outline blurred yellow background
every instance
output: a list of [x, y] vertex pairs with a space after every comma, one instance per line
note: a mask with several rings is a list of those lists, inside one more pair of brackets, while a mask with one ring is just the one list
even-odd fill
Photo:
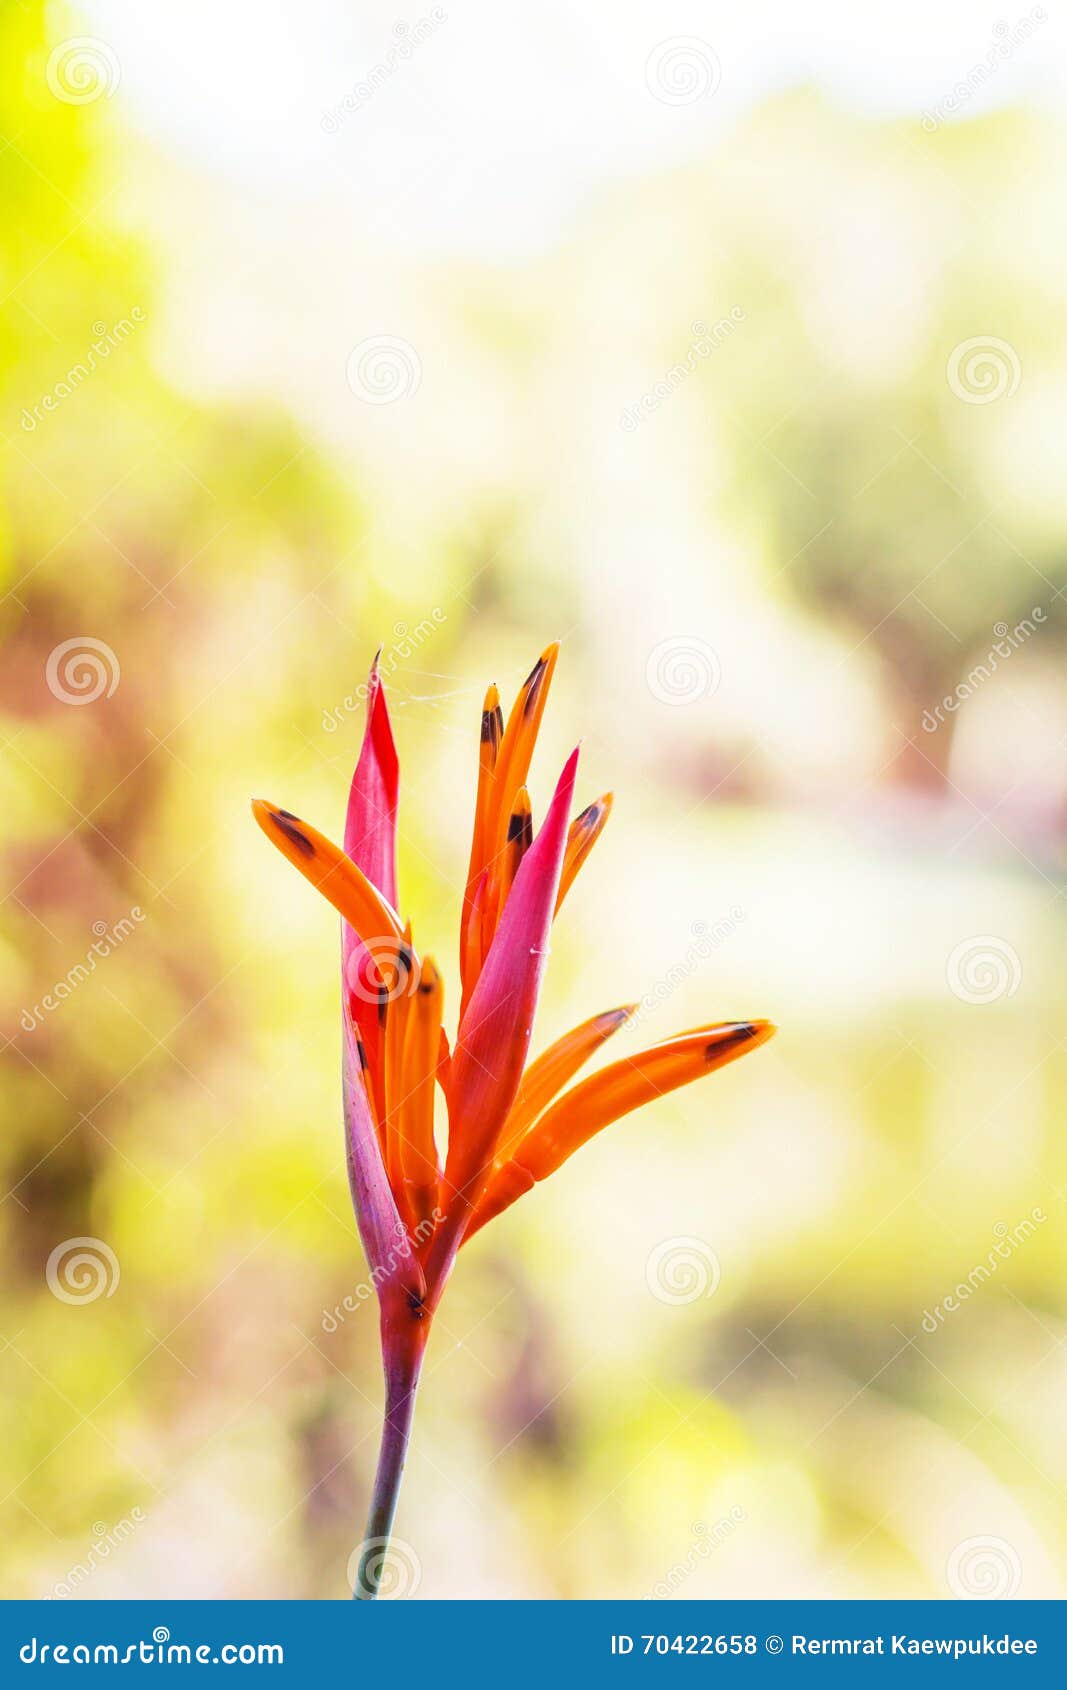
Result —
[[767, 1050], [609, 1130], [465, 1251], [433, 1336], [397, 1524], [411, 1594], [422, 1596], [1062, 1596], [1066, 1527], [1063, 956], [1067, 740], [1064, 410], [1062, 28], [1039, 7], [997, 25], [971, 12], [817, 8], [806, 34], [776, 5], [727, 22], [707, 8], [427, 8], [141, 6], [109, 0], [85, 11], [0, 3], [0, 566], [3, 576], [3, 1302], [0, 1324], [4, 1592], [13, 1596], [343, 1596], [374, 1467], [381, 1392], [374, 1312], [330, 1315], [365, 1277], [341, 1156], [336, 919], [258, 836], [247, 801], [260, 793], [340, 836], [368, 662], [380, 644], [402, 761], [401, 902], [457, 995], [455, 949], [485, 683], [511, 695], [548, 639], [564, 642], [533, 781], [536, 819], [569, 747], [582, 735], [581, 801], [613, 787], [617, 809], [559, 924], [534, 1045], [619, 1000], [643, 1000], [624, 1050], [706, 1019], [771, 1016], [782, 1030]]

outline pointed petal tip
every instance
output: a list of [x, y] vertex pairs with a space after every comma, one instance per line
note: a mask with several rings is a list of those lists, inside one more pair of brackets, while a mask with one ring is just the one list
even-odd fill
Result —
[[278, 817], [294, 820], [298, 819], [267, 800], [260, 798], [252, 798], [251, 803], [251, 812], [261, 827], [265, 830], [276, 823]]
[[304, 857], [315, 858], [315, 845], [305, 830], [307, 825], [292, 813], [261, 799], [254, 799], [251, 804], [252, 812], [258, 824], [267, 836], [277, 843], [276, 835], [280, 835]]
[[708, 1043], [708, 1055], [715, 1054], [725, 1044], [744, 1044], [753, 1046], [767, 1042], [778, 1030], [776, 1025], [765, 1018], [729, 1024], [720, 1030], [718, 1036]]
[[600, 1023], [606, 1027], [620, 1027], [634, 1015], [639, 1007], [638, 1002], [621, 1005], [603, 1013], [599, 1018]]

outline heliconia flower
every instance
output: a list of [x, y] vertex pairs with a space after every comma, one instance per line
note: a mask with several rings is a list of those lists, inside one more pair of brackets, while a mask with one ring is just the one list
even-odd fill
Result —
[[[432, 1319], [463, 1243], [553, 1172], [605, 1125], [765, 1043], [776, 1029], [765, 1019], [707, 1025], [659, 1042], [570, 1085], [589, 1058], [632, 1017], [636, 1004], [596, 1014], [527, 1062], [552, 923], [611, 813], [612, 794], [603, 795], [570, 821], [578, 758], [574, 750], [560, 776], [540, 829], [534, 830], [526, 781], [559, 650], [553, 643], [537, 661], [504, 722], [495, 685], [489, 688], [482, 713], [475, 813], [460, 925], [461, 998], [454, 1048], [443, 1029], [443, 977], [430, 957], [421, 958], [397, 907], [398, 761], [377, 661], [370, 672], [364, 740], [349, 792], [343, 850], [288, 811], [256, 799], [252, 812], [269, 839], [342, 916], [342, 1062], [347, 1164], [356, 1218], [379, 1303], [386, 1395], [383, 1439], [353, 1595], [376, 1596], [399, 1490], [421, 1366]], [[434, 1123], [437, 1089], [447, 1106], [447, 1154], [439, 1153]]]

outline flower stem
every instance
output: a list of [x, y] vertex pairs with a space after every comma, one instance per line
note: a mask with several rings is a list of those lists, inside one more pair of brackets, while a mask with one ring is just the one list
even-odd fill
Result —
[[396, 1346], [387, 1347], [385, 1367], [386, 1392], [384, 1421], [378, 1463], [353, 1594], [354, 1599], [372, 1600], [377, 1597], [383, 1574], [387, 1569], [390, 1537], [408, 1445], [426, 1334], [420, 1333], [418, 1342], [404, 1344], [399, 1354], [390, 1354]]

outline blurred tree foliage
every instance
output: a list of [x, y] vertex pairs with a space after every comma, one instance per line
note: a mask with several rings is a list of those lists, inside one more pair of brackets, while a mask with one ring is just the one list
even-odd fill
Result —
[[998, 622], [1012, 628], [1037, 605], [1045, 611], [1041, 645], [1062, 655], [1067, 634], [1067, 555], [1046, 437], [1052, 397], [1063, 392], [1063, 350], [1054, 331], [1065, 265], [1056, 209], [1063, 164], [1061, 144], [1036, 115], [1007, 111], [929, 133], [913, 123], [859, 123], [810, 90], [781, 97], [745, 121], [720, 156], [706, 207], [716, 290], [747, 302], [764, 350], [757, 379], [711, 401], [709, 424], [725, 409], [733, 501], [758, 533], [772, 573], [784, 571], [800, 603], [840, 632], [849, 647], [868, 640], [878, 654], [891, 717], [913, 741], [896, 760], [899, 775], [920, 785], [940, 785], [951, 752], [952, 722], [939, 734], [920, 733], [921, 713], [941, 701], [992, 648]]

